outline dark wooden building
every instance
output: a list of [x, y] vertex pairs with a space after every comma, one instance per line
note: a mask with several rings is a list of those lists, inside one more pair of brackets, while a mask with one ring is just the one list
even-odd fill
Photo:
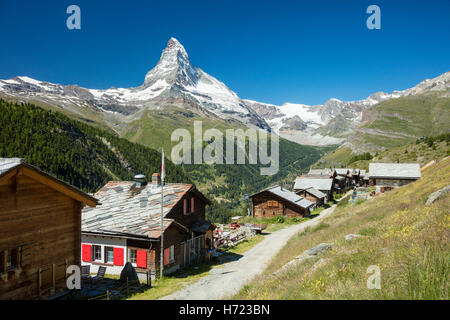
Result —
[[81, 212], [84, 205], [88, 205], [94, 208], [97, 204], [97, 200], [72, 186], [26, 163], [21, 159], [8, 159], [0, 158], [0, 299], [33, 299], [46, 298], [66, 290], [66, 270], [69, 265], [80, 265]]
[[378, 185], [376, 186], [394, 187], [401, 186], [412, 182], [420, 179], [421, 175], [420, 165], [416, 163], [370, 163], [368, 177], [369, 175], [369, 183], [371, 186]]
[[297, 194], [301, 196], [314, 203], [314, 208], [320, 207], [324, 205], [325, 204], [326, 194], [320, 191], [313, 188], [309, 188], [298, 192]]
[[298, 217], [304, 217], [309, 215], [311, 208], [315, 205], [312, 202], [280, 186], [275, 186], [259, 192], [251, 196], [252, 202], [252, 213], [253, 217], [268, 218], [275, 216]]
[[[94, 209], [87, 209], [83, 211], [82, 235], [83, 257], [82, 265], [91, 265], [91, 272], [95, 272], [99, 266], [107, 266], [106, 274], [119, 274], [126, 262], [131, 262], [140, 277], [145, 278], [149, 272], [154, 276], [160, 272], [161, 236], [160, 224], [161, 218], [161, 186], [158, 174], [154, 174], [151, 185], [141, 181], [113, 181], [108, 183], [95, 194], [102, 204]], [[204, 195], [191, 184], [175, 183], [164, 184], [163, 193], [164, 197], [163, 214], [164, 227], [163, 256], [164, 273], [168, 274], [203, 259], [207, 250], [211, 248], [213, 241], [212, 230], [216, 227], [205, 219], [205, 207], [211, 203]]]
[[296, 178], [294, 186], [294, 192], [298, 194], [310, 188], [313, 188], [325, 194], [326, 194], [325, 202], [333, 200], [333, 190], [334, 192], [333, 183], [334, 179], [325, 177], [325, 178], [316, 177], [312, 176], [302, 176]]

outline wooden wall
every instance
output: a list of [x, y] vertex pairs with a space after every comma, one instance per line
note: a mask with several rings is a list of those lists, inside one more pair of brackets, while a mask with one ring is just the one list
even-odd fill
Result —
[[298, 217], [302, 217], [310, 213], [306, 210], [294, 205], [283, 199], [271, 193], [266, 191], [252, 197], [253, 213], [253, 217], [268, 218], [276, 216]]
[[[205, 209], [206, 205], [200, 198], [196, 196], [195, 192], [190, 191], [173, 207], [172, 211], [165, 217], [168, 218], [173, 219], [184, 226], [190, 229], [194, 223], [198, 220], [205, 220]], [[194, 212], [187, 215], [183, 215], [183, 203], [184, 199], [187, 199], [187, 204], [189, 208], [191, 204], [190, 202], [191, 197], [195, 198], [194, 208]]]
[[[0, 299], [34, 299], [48, 296], [66, 289], [65, 270], [66, 265], [80, 265], [81, 207], [79, 202], [24, 175], [19, 172], [16, 176], [0, 181], [0, 251], [9, 250], [19, 247], [21, 248], [21, 259], [19, 268], [0, 275]], [[41, 281], [43, 289], [39, 296], [39, 270], [41, 275]], [[55, 281], [56, 290], [52, 289]], [[53, 278], [53, 270], [57, 271]]]

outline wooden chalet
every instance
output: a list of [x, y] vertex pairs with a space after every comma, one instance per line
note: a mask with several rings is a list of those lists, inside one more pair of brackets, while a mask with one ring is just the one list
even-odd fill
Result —
[[333, 199], [333, 183], [334, 179], [325, 177], [325, 178], [305, 176], [301, 176], [296, 178], [294, 186], [294, 191], [296, 194], [300, 194], [304, 191], [308, 189], [313, 188], [325, 194], [326, 195], [325, 202], [329, 201]]
[[[145, 279], [149, 273], [154, 277], [160, 270], [161, 236], [160, 224], [161, 214], [161, 185], [159, 179], [159, 174], [153, 174], [152, 184], [147, 184], [142, 176], [131, 182], [125, 181], [109, 182], [94, 195], [100, 199], [102, 205], [94, 209], [87, 209], [83, 211], [82, 229], [82, 265], [91, 265], [91, 272], [96, 272], [99, 266], [107, 266], [106, 274], [119, 275], [127, 261], [132, 263], [140, 277]], [[163, 190], [164, 200], [163, 212], [164, 230], [163, 254], [164, 273], [168, 274], [190, 264], [200, 261], [213, 246], [213, 237], [212, 232], [216, 227], [205, 219], [205, 207], [211, 202], [191, 184], [170, 183], [165, 185]]]
[[298, 192], [297, 194], [314, 203], [314, 208], [320, 207], [324, 205], [325, 204], [326, 194], [322, 192], [311, 187], [311, 188], [306, 189]]
[[48, 298], [66, 290], [66, 270], [69, 265], [80, 265], [81, 237], [81, 212], [84, 205], [95, 207], [98, 203], [96, 199], [72, 186], [26, 163], [23, 159], [11, 158], [0, 158], [0, 299], [33, 299]]
[[351, 170], [347, 168], [335, 168], [337, 185], [338, 185], [340, 190], [338, 191], [345, 191], [349, 189], [351, 187], [353, 178], [351, 174]]
[[251, 196], [252, 202], [252, 217], [267, 218], [275, 216], [298, 217], [304, 217], [309, 215], [314, 203], [280, 186], [275, 186], [259, 192]]
[[372, 186], [376, 185], [379, 186], [388, 186], [390, 187], [401, 186], [420, 179], [421, 175], [420, 165], [417, 163], [370, 163], [368, 177], [369, 175], [369, 184]]

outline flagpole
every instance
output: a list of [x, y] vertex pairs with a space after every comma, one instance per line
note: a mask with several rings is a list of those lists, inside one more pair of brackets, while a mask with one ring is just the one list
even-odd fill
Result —
[[165, 174], [164, 157], [164, 151], [162, 148], [162, 157], [161, 178], [161, 213], [160, 224], [161, 230], [160, 235], [161, 239], [160, 254], [160, 278], [164, 277], [163, 276], [164, 260], [164, 236], [163, 215], [163, 190]]

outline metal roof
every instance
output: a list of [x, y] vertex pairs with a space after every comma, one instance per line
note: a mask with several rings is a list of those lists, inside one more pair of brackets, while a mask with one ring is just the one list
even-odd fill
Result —
[[318, 190], [327, 190], [327, 191], [332, 189], [332, 185], [333, 179], [325, 178], [324, 179], [312, 178], [299, 177], [295, 180], [294, 189], [297, 190], [305, 190], [312, 187]]
[[7, 172], [25, 162], [25, 159], [19, 158], [0, 158], [0, 175], [1, 175]]
[[[161, 213], [161, 186], [156, 186], [149, 184], [140, 187], [136, 187], [136, 182], [110, 181], [96, 193], [95, 197], [99, 199], [102, 204], [93, 209], [91, 208], [84, 209], [82, 213], [82, 230], [92, 232], [115, 232], [149, 236], [151, 238], [159, 237]], [[165, 217], [187, 192], [193, 188], [192, 184], [172, 183], [164, 186], [164, 205], [163, 209], [164, 223], [164, 228], [166, 228], [172, 223], [173, 219], [166, 219]]]
[[369, 174], [368, 174], [370, 178], [382, 178], [405, 179], [419, 179], [421, 176], [420, 168], [420, 164], [416, 163], [370, 163], [369, 166]]
[[280, 197], [300, 206], [301, 207], [306, 209], [314, 205], [312, 202], [300, 196], [293, 192], [279, 186], [275, 186], [264, 190], [270, 192]]
[[320, 199], [326, 197], [326, 194], [325, 194], [318, 190], [314, 188], [309, 188], [305, 190], [307, 191], [307, 192]]

